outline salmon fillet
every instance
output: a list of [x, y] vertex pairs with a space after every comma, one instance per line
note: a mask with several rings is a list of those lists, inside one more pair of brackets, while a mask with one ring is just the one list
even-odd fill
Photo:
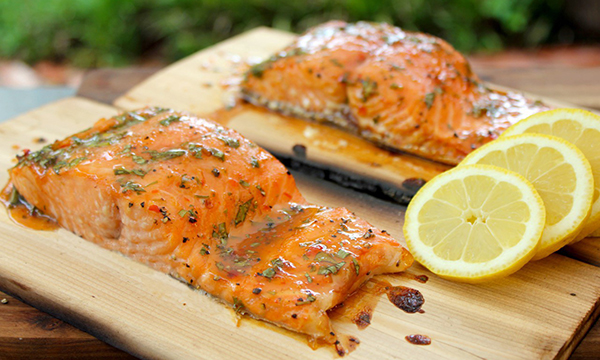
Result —
[[254, 66], [247, 72], [241, 87], [242, 97], [249, 102], [289, 115], [334, 124], [391, 150], [410, 152], [432, 160], [453, 165], [458, 164], [469, 152], [494, 139], [511, 124], [534, 113], [549, 109], [543, 103], [529, 100], [521, 94], [497, 91], [487, 88], [473, 72], [467, 60], [448, 43], [436, 37], [421, 33], [408, 32], [389, 25], [363, 22], [352, 24], [339, 21], [331, 21], [310, 30], [285, 49], [263, 62]]
[[46, 214], [55, 218], [61, 226], [105, 248], [117, 251], [205, 291], [232, 306], [235, 310], [330, 343], [335, 343], [336, 337], [326, 311], [340, 303], [372, 276], [382, 273], [400, 272], [410, 266], [413, 260], [409, 252], [385, 232], [377, 229], [344, 208], [329, 208], [309, 204], [298, 191], [293, 177], [277, 159], [241, 135], [214, 122], [188, 114], [160, 108], [149, 108], [98, 121], [92, 128], [20, 157], [18, 164], [10, 170], [10, 180], [23, 198]]

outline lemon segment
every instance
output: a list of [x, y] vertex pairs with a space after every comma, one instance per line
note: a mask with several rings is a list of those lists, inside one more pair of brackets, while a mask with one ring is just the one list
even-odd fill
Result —
[[579, 149], [565, 140], [554, 136], [530, 133], [512, 136], [503, 136], [481, 147], [467, 156], [458, 167], [473, 164], [484, 164], [498, 166], [520, 174], [526, 178], [534, 187], [543, 200], [546, 211], [546, 223], [541, 239], [540, 246], [533, 260], [544, 258], [575, 239], [584, 227], [592, 209], [592, 202], [594, 195], [594, 181], [590, 164]]
[[506, 276], [518, 270], [535, 255], [545, 224], [545, 211], [542, 200], [535, 190], [532, 184], [519, 174], [495, 166], [483, 165], [470, 165], [456, 168], [443, 173], [428, 182], [413, 198], [409, 204], [405, 215], [404, 234], [408, 247], [415, 259], [437, 275], [454, 280], [474, 283]]
[[[584, 155], [590, 163], [594, 180], [594, 194], [591, 213], [579, 234], [575, 237], [573, 242], [580, 240], [589, 235], [600, 227], [600, 116], [585, 110], [575, 109], [556, 109], [535, 114], [513, 125], [504, 132], [501, 137], [509, 136], [526, 133], [540, 133], [559, 137], [575, 145]], [[593, 235], [600, 236], [600, 231]]]

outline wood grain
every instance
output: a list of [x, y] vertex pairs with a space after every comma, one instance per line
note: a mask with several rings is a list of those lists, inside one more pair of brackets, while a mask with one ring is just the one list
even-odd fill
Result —
[[90, 360], [134, 360], [134, 357], [105, 343], [100, 341], [91, 335], [81, 331], [66, 323], [36, 309], [7, 294], [0, 292], [0, 300], [6, 299], [7, 303], [0, 306], [0, 355], [0, 359], [21, 360], [39, 359], [50, 360], [59, 360], [68, 359], [79, 360], [83, 359]]
[[[150, 359], [235, 358], [247, 359], [262, 357], [267, 353], [274, 358], [318, 358], [331, 359], [334, 355], [329, 347], [311, 351], [302, 337], [246, 318], [237, 328], [232, 311], [214, 300], [169, 277], [117, 254], [100, 248], [66, 231], [37, 232], [15, 226], [3, 212], [0, 216], [0, 288], [17, 295], [25, 301], [137, 356]], [[425, 295], [425, 314], [405, 314], [385, 300], [379, 302], [371, 327], [360, 331], [342, 319], [335, 323], [342, 331], [356, 336], [363, 342], [349, 358], [422, 358], [499, 359], [566, 358], [598, 313], [600, 269], [559, 255], [554, 255], [545, 260], [529, 264], [517, 274], [502, 280], [477, 286], [449, 282], [436, 277], [419, 266], [413, 267], [407, 274], [386, 278], [396, 284], [417, 288]], [[114, 114], [115, 109], [86, 100], [75, 98], [46, 106], [0, 126], [0, 166], [7, 169], [11, 164], [13, 144], [30, 146], [33, 137], [43, 135], [48, 138], [60, 137], [88, 126], [100, 117]], [[400, 239], [403, 207], [300, 174], [295, 174], [300, 188], [309, 200], [331, 206], [343, 205]], [[432, 336], [432, 346], [415, 347], [402, 339], [413, 332]], [[429, 283], [421, 284], [413, 280], [411, 275], [430, 275]], [[1, 172], [0, 181], [6, 181], [6, 172]]]

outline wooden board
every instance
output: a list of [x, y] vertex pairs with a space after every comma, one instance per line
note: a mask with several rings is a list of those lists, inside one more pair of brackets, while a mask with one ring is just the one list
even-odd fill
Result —
[[[64, 230], [53, 232], [38, 232], [18, 227], [9, 220], [4, 212], [0, 212], [0, 287], [39, 308], [81, 328], [115, 346], [146, 359], [239, 358], [300, 358], [331, 359], [335, 356], [330, 348], [310, 349], [303, 337], [254, 320], [244, 319], [237, 328], [233, 311], [210, 298], [167, 276], [117, 254], [98, 247]], [[383, 277], [396, 285], [403, 285], [419, 289], [425, 297], [424, 314], [405, 314], [383, 298], [377, 306], [371, 327], [361, 331], [342, 319], [335, 322], [341, 331], [358, 337], [362, 344], [348, 357], [352, 359], [397, 357], [427, 359], [566, 359], [598, 314], [600, 293], [600, 269], [560, 255], [554, 255], [544, 260], [530, 264], [516, 274], [505, 279], [477, 286], [449, 282], [436, 277], [417, 265], [404, 275]], [[13, 164], [14, 146], [31, 147], [33, 139], [42, 136], [47, 139], [59, 138], [89, 126], [100, 117], [114, 114], [116, 109], [79, 98], [73, 98], [49, 105], [0, 125], [0, 167], [6, 169]], [[400, 239], [403, 207], [300, 174], [295, 174], [300, 189], [310, 201], [332, 206], [347, 206], [364, 218]], [[415, 333], [428, 335], [434, 340], [430, 346], [414, 346], [404, 340], [404, 336]], [[426, 284], [417, 283], [413, 276], [424, 274], [431, 278]], [[0, 182], [7, 181], [7, 172], [1, 171]]]
[[[356, 188], [369, 190], [385, 198], [406, 202], [414, 192], [415, 179], [428, 180], [449, 167], [406, 154], [395, 154], [377, 147], [369, 142], [340, 130], [325, 125], [282, 116], [249, 107], [234, 111], [222, 118], [226, 125], [239, 131], [247, 137], [255, 141], [281, 158], [294, 159], [291, 164], [304, 163], [317, 168], [312, 174]], [[132, 109], [150, 105], [157, 105], [183, 109], [199, 114], [208, 114], [223, 108], [229, 100], [229, 94], [221, 85], [239, 72], [239, 64], [245, 61], [256, 62], [269, 56], [290, 43], [295, 38], [292, 34], [266, 28], [258, 28], [193, 55], [158, 72], [115, 101], [115, 105], [124, 109]], [[571, 256], [591, 264], [600, 265], [600, 239], [589, 238], [564, 250]], [[529, 94], [533, 98], [540, 99], [551, 105], [559, 107], [578, 107], [569, 103]], [[302, 145], [306, 151], [301, 154], [293, 151], [294, 145]], [[496, 85], [490, 85], [497, 89], [512, 90]]]

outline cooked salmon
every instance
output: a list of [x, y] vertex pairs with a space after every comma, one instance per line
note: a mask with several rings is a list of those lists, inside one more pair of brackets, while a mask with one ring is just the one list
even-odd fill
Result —
[[336, 336], [326, 311], [339, 304], [373, 275], [403, 271], [412, 264], [412, 255], [385, 231], [377, 229], [344, 208], [330, 208], [309, 204], [298, 191], [293, 177], [277, 159], [241, 135], [214, 122], [188, 114], [160, 108], [148, 108], [101, 120], [89, 129], [33, 152], [20, 155], [18, 164], [10, 170], [10, 180], [20, 195], [37, 208], [56, 219], [61, 226], [105, 248], [118, 251], [211, 294], [232, 306], [237, 311], [310, 336], [328, 343], [336, 343]]
[[363, 22], [352, 24], [339, 21], [332, 21], [311, 29], [286, 48], [265, 61], [250, 68], [242, 83], [242, 97], [251, 103], [290, 115], [334, 124], [389, 149], [408, 152], [433, 160], [453, 165], [458, 163], [471, 151], [494, 139], [511, 124], [533, 113], [549, 109], [544, 104], [529, 99], [518, 93], [496, 91], [486, 87], [472, 71], [468, 61], [448, 43], [439, 38], [421, 33], [408, 32], [389, 25]]

